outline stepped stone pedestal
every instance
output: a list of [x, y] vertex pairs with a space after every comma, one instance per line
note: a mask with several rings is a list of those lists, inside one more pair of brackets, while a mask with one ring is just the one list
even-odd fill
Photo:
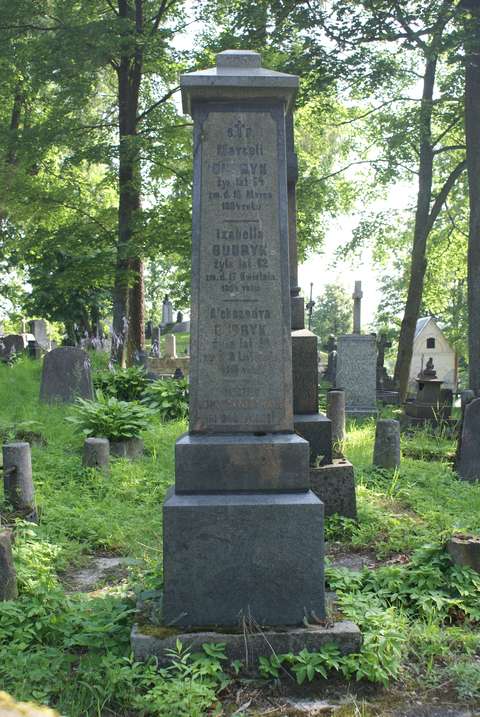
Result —
[[[310, 489], [308, 442], [294, 434], [293, 417], [291, 318], [289, 287], [287, 188], [285, 153], [285, 116], [293, 101], [299, 78], [262, 69], [259, 55], [251, 51], [229, 51], [218, 54], [216, 68], [181, 76], [184, 109], [194, 119], [194, 163], [190, 403], [190, 431], [176, 442], [176, 481], [164, 503], [163, 553], [164, 557], [163, 626], [179, 633], [186, 647], [196, 643], [199, 629], [216, 627], [224, 642], [235, 642], [247, 623], [270, 633], [270, 626], [284, 626], [273, 634], [271, 646], [257, 642], [259, 653], [268, 654], [285, 643], [285, 635], [325, 616], [322, 503]], [[145, 628], [138, 626], [132, 633], [132, 648], [137, 658], [164, 654], [170, 645], [167, 635], [147, 640]], [[305, 637], [297, 646], [320, 646], [326, 638]], [[353, 628], [355, 648], [359, 645], [360, 635]]]

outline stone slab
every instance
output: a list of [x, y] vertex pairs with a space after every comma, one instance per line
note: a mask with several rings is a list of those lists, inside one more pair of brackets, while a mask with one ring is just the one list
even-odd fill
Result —
[[359, 418], [377, 414], [376, 403], [376, 339], [374, 335], [356, 335], [352, 334], [338, 337], [336, 380], [336, 387], [345, 389], [346, 415]]
[[459, 477], [463, 480], [471, 481], [480, 480], [480, 398], [476, 398], [465, 406], [461, 438], [460, 454], [457, 469]]
[[[218, 54], [216, 67], [181, 75], [182, 97], [183, 111], [188, 114], [192, 114], [195, 101], [230, 100], [247, 100], [264, 99], [270, 96], [276, 99], [281, 99], [288, 107], [292, 104], [298, 88], [299, 80], [297, 76], [283, 73], [261, 67], [261, 57], [257, 52], [241, 50], [237, 51], [227, 50]], [[255, 64], [251, 64], [253, 59], [247, 60], [247, 56], [255, 57]]]
[[160, 637], [155, 634], [155, 629], [134, 625], [131, 634], [131, 645], [135, 660], [142, 662], [156, 656], [159, 666], [165, 666], [170, 662], [167, 650], [175, 649], [177, 639], [181, 641], [184, 647], [195, 652], [201, 652], [203, 643], [225, 643], [225, 651], [229, 661], [240, 660], [251, 670], [256, 670], [260, 656], [270, 657], [272, 654], [297, 653], [306, 648], [309, 652], [319, 652], [324, 645], [331, 643], [336, 644], [342, 655], [360, 652], [362, 640], [360, 629], [351, 621], [338, 621], [325, 626], [316, 625], [279, 630], [271, 629], [260, 631], [253, 626], [245, 625], [245, 631], [233, 632], [221, 631], [183, 632], [179, 631], [165, 637]]
[[263, 436], [245, 435], [222, 435], [208, 436], [184, 434], [177, 440], [175, 448], [175, 458], [176, 474], [175, 483], [177, 493], [233, 491], [268, 491], [309, 490], [309, 447], [307, 441], [294, 434], [268, 434]]
[[23, 335], [19, 334], [8, 334], [2, 336], [0, 339], [0, 361], [6, 362], [11, 360], [14, 356], [23, 354], [25, 349], [26, 344]]
[[190, 431], [197, 433], [287, 432], [293, 429], [287, 203], [284, 106], [282, 102], [193, 103], [195, 157], [192, 232], [192, 302], [190, 392]]
[[480, 574], [480, 539], [477, 537], [469, 537], [453, 536], [447, 543], [447, 549], [451, 557], [454, 564], [462, 566], [469, 567]]
[[316, 413], [308, 415], [294, 415], [294, 429], [296, 433], [304, 438], [310, 444], [310, 464], [315, 465], [320, 461], [320, 465], [332, 463], [332, 421], [323, 414]]
[[318, 412], [318, 361], [317, 336], [307, 329], [292, 331], [292, 359], [293, 381], [293, 402], [294, 414], [313, 414]]
[[305, 616], [316, 615], [321, 619], [325, 613], [324, 582], [323, 505], [311, 491], [300, 493], [178, 495], [171, 489], [164, 504], [163, 536], [164, 542], [164, 582], [163, 617], [165, 624], [177, 627], [238, 626], [244, 618], [253, 619], [260, 625], [302, 625]]
[[50, 351], [45, 355], [42, 372], [40, 392], [40, 400], [48, 402], [72, 402], [78, 397], [92, 400], [94, 396], [90, 361], [88, 355], [84, 350], [73, 347], [62, 347]]
[[156, 358], [148, 357], [147, 362], [147, 368], [148, 372], [159, 377], [165, 375], [173, 375], [176, 369], [180, 368], [185, 376], [189, 376], [190, 366], [190, 356], [183, 356], [185, 357], [169, 358], [166, 357], [162, 358]]
[[304, 298], [300, 296], [291, 297], [291, 327], [293, 331], [300, 330], [305, 328], [305, 309]]
[[325, 516], [336, 514], [346, 518], [357, 519], [357, 514], [354, 470], [352, 464], [344, 459], [334, 459], [332, 463], [318, 468], [310, 468], [311, 489], [323, 503]]

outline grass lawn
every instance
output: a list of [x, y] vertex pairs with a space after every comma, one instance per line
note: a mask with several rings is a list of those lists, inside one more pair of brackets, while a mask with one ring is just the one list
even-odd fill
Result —
[[[226, 666], [215, 651], [194, 660], [177, 657], [171, 669], [157, 672], [153, 665], [135, 665], [129, 653], [129, 631], [135, 619], [135, 595], [141, 590], [162, 588], [161, 505], [174, 476], [174, 441], [187, 428], [184, 422], [163, 423], [155, 417], [144, 437], [147, 456], [136, 462], [114, 460], [108, 479], [81, 466], [82, 437], [66, 419], [72, 407], [50, 407], [38, 403], [40, 363], [24, 360], [11, 367], [0, 365], [0, 431], [5, 442], [24, 429], [41, 433], [45, 444], [31, 449], [40, 525], [19, 523], [16, 528], [15, 557], [21, 595], [16, 602], [0, 603], [0, 686], [21, 700], [30, 699], [53, 706], [69, 717], [106, 715], [180, 717], [234, 713], [234, 696], [249, 690], [266, 693], [277, 684], [275, 661], [262, 667], [263, 679], [247, 682], [240, 665]], [[332, 558], [327, 570], [328, 585], [338, 593], [341, 611], [360, 625], [365, 639], [362, 651], [337, 667], [356, 689], [375, 682], [375, 699], [384, 700], [399, 693], [448, 696], [454, 701], [480, 705], [480, 630], [480, 575], [453, 567], [444, 548], [445, 537], [456, 531], [480, 533], [480, 486], [459, 482], [448, 463], [455, 446], [450, 439], [422, 431], [402, 439], [403, 459], [401, 470], [396, 473], [372, 469], [374, 421], [350, 424], [344, 451], [356, 470], [359, 522], [332, 518], [326, 522], [326, 539], [337, 550], [375, 555], [377, 567], [355, 572], [337, 566]], [[129, 557], [128, 579], [102, 590], [86, 593], [67, 593], [63, 577], [100, 555]], [[322, 692], [321, 674], [328, 662], [326, 655], [318, 662], [309, 657], [315, 678], [308, 690]], [[345, 708], [341, 715], [380, 714], [368, 701], [360, 713], [355, 706]], [[294, 655], [284, 662], [294, 677], [300, 675], [300, 663]], [[262, 715], [254, 699], [241, 715]], [[2, 506], [3, 519], [8, 519], [8, 506]]]

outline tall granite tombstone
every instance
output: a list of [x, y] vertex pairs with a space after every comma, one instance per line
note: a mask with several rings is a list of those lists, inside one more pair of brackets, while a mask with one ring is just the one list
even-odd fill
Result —
[[376, 339], [375, 335], [361, 335], [361, 300], [363, 296], [361, 288], [361, 282], [355, 281], [354, 302], [354, 330], [353, 334], [338, 337], [336, 377], [336, 387], [344, 389], [345, 393], [347, 415], [360, 418], [376, 415], [376, 364], [377, 360]]
[[42, 372], [40, 391], [40, 400], [47, 402], [62, 402], [67, 403], [72, 402], [78, 397], [86, 399], [93, 399], [93, 387], [90, 362], [88, 355], [83, 349], [72, 347], [60, 347], [49, 352], [45, 355]]
[[319, 381], [318, 368], [318, 338], [313, 332], [305, 328], [305, 318], [304, 299], [300, 295], [298, 284], [298, 266], [296, 228], [296, 184], [298, 177], [298, 164], [295, 150], [293, 113], [290, 109], [286, 117], [287, 198], [288, 210], [291, 321], [292, 335], [293, 405], [295, 431], [309, 442], [311, 466], [329, 464], [332, 459], [332, 437], [331, 422], [324, 414], [319, 413], [318, 390]]
[[190, 431], [176, 443], [176, 483], [164, 503], [164, 623], [177, 626], [238, 625], [245, 619], [263, 625], [301, 625], [308, 615], [324, 616], [323, 544], [323, 505], [309, 489], [309, 444], [293, 432], [292, 366], [290, 328], [287, 191], [285, 145], [285, 116], [297, 91], [298, 77], [262, 69], [260, 54], [247, 51], [227, 51], [217, 55], [217, 67], [181, 76], [184, 109], [194, 119], [194, 162], [190, 412]]

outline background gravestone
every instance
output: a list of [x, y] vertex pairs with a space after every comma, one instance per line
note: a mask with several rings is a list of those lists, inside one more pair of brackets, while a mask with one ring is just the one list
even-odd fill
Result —
[[47, 402], [72, 402], [78, 397], [92, 400], [94, 396], [90, 362], [88, 355], [83, 349], [72, 347], [62, 347], [53, 350], [45, 355], [43, 366], [40, 391], [40, 400]]
[[25, 342], [23, 336], [19, 334], [8, 334], [0, 337], [0, 361], [6, 362], [12, 359], [16, 355], [22, 355], [25, 349]]
[[35, 339], [41, 347], [47, 350], [50, 349], [50, 342], [47, 333], [47, 324], [45, 320], [41, 319], [36, 319], [29, 322], [30, 333], [35, 337]]
[[361, 301], [363, 294], [361, 288], [361, 282], [355, 281], [354, 302], [354, 333], [347, 335], [339, 336], [338, 341], [335, 387], [345, 390], [346, 413], [351, 416], [360, 418], [376, 414], [376, 374], [377, 354], [376, 339], [375, 335], [361, 335]]
[[459, 460], [457, 466], [457, 472], [462, 480], [473, 481], [480, 480], [480, 397], [466, 404], [464, 413]]

